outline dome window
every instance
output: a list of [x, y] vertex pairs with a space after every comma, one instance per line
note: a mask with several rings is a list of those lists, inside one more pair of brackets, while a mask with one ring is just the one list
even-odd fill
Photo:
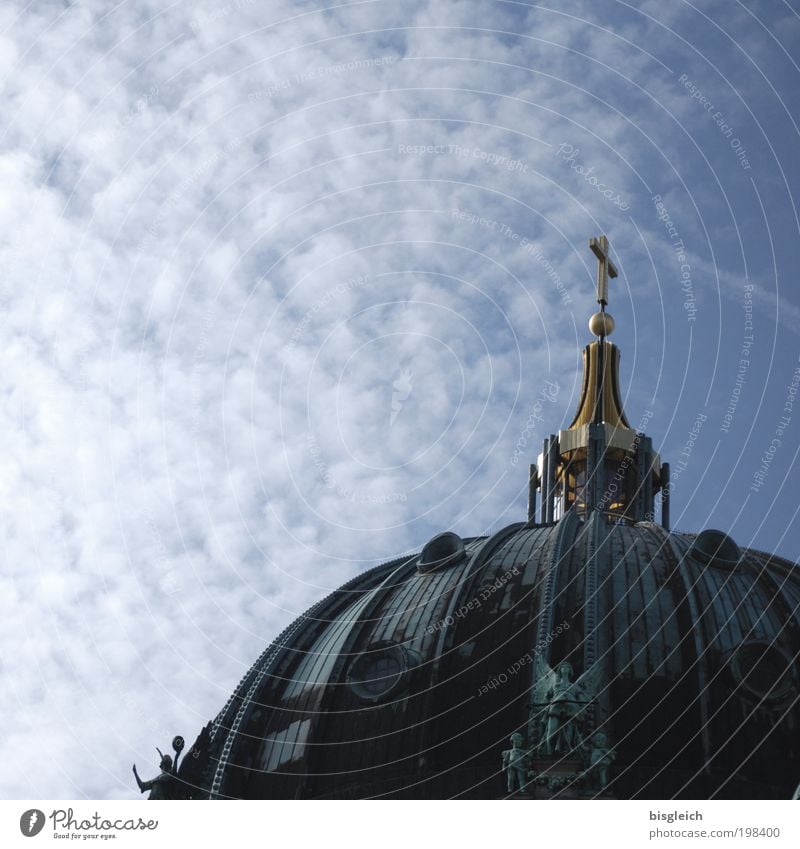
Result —
[[416, 664], [413, 655], [401, 645], [390, 643], [374, 644], [370, 649], [356, 657], [351, 664], [347, 674], [347, 683], [351, 690], [361, 701], [372, 703], [384, 701], [401, 692], [407, 686], [410, 671]]
[[434, 537], [425, 545], [417, 562], [418, 571], [425, 573], [434, 571], [454, 564], [462, 559], [465, 555], [464, 543], [461, 537], [452, 532], [444, 532]]
[[689, 553], [695, 560], [713, 566], [726, 569], [733, 569], [741, 559], [741, 553], [739, 548], [732, 538], [723, 532], [718, 530], [707, 529], [698, 534], [691, 545]]
[[772, 703], [782, 703], [793, 697], [795, 693], [795, 685], [791, 659], [773, 644], [763, 641], [754, 640], [743, 643], [730, 657], [729, 664], [733, 676], [745, 694], [757, 700]]

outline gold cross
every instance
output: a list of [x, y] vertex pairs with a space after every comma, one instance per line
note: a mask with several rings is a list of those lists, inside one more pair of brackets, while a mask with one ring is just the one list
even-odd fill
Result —
[[590, 238], [589, 245], [598, 260], [597, 283], [597, 302], [604, 307], [608, 304], [608, 277], [616, 278], [618, 274], [617, 270], [613, 263], [609, 257], [609, 242], [605, 235], [597, 237]]

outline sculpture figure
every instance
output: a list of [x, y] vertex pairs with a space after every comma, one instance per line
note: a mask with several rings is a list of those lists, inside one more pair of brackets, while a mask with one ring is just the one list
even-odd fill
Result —
[[173, 768], [172, 758], [168, 755], [163, 755], [159, 766], [161, 771], [159, 775], [149, 781], [142, 781], [134, 763], [133, 770], [140, 792], [150, 791], [149, 800], [163, 800], [176, 798], [175, 785], [177, 780]]
[[554, 671], [538, 656], [536, 662], [532, 718], [541, 718], [539, 747], [542, 754], [548, 755], [565, 754], [579, 749], [583, 742], [582, 731], [586, 710], [596, 692], [600, 670], [597, 664], [585, 672], [576, 681], [572, 682], [573, 670], [571, 664], [565, 661], [559, 664]]
[[161, 771], [159, 775], [149, 781], [142, 781], [139, 775], [135, 763], [132, 767], [140, 792], [150, 791], [149, 800], [168, 800], [177, 799], [182, 797], [180, 782], [178, 778], [178, 759], [184, 746], [183, 737], [176, 736], [173, 740], [173, 748], [176, 754], [174, 765], [172, 756], [163, 754], [160, 749], [156, 748], [161, 758], [159, 766]]
[[204, 771], [207, 767], [210, 753], [212, 724], [210, 721], [201, 731], [186, 757], [181, 762], [179, 768], [178, 761], [186, 743], [181, 736], [176, 736], [172, 742], [175, 758], [164, 754], [157, 748], [160, 758], [160, 774], [149, 781], [142, 781], [134, 764], [133, 770], [140, 792], [150, 791], [149, 800], [167, 800], [200, 798]]
[[601, 790], [605, 789], [608, 783], [608, 771], [616, 756], [614, 749], [610, 746], [606, 734], [599, 730], [591, 738], [588, 755], [588, 766], [587, 771], [591, 776], [594, 786]]
[[527, 749], [523, 748], [523, 737], [521, 733], [516, 732], [509, 737], [513, 748], [502, 751], [502, 757], [503, 769], [507, 776], [507, 788], [509, 795], [517, 790], [522, 792], [527, 783], [530, 759], [530, 754]]

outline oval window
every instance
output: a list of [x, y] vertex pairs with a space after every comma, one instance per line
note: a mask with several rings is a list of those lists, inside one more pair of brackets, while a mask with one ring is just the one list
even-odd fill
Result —
[[376, 644], [352, 661], [347, 674], [347, 684], [357, 697], [364, 701], [373, 703], [385, 700], [400, 692], [408, 682], [408, 676], [412, 665], [410, 655], [402, 646], [395, 644]]

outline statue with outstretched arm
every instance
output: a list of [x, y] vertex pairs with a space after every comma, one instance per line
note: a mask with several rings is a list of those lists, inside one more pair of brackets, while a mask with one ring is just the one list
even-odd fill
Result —
[[133, 773], [141, 793], [149, 792], [149, 800], [171, 800], [200, 798], [204, 796], [202, 785], [204, 771], [208, 763], [211, 741], [212, 722], [209, 722], [201, 731], [186, 757], [179, 763], [180, 757], [185, 745], [184, 737], [176, 736], [171, 743], [176, 756], [165, 755], [157, 748], [160, 759], [159, 765], [161, 772], [154, 778], [147, 781], [142, 780], [134, 763]]
[[175, 752], [175, 760], [173, 764], [172, 756], [163, 754], [157, 747], [161, 760], [159, 766], [161, 771], [159, 775], [149, 781], [142, 781], [139, 775], [135, 763], [133, 767], [133, 772], [141, 794], [150, 790], [149, 800], [164, 800], [181, 798], [178, 775], [178, 760], [185, 744], [182, 737], [176, 736], [173, 741], [173, 748]]
[[160, 762], [160, 774], [151, 780], [144, 781], [140, 778], [135, 763], [133, 767], [133, 772], [141, 794], [150, 790], [149, 800], [163, 800], [175, 798], [176, 780], [172, 759], [169, 755], [163, 755]]

